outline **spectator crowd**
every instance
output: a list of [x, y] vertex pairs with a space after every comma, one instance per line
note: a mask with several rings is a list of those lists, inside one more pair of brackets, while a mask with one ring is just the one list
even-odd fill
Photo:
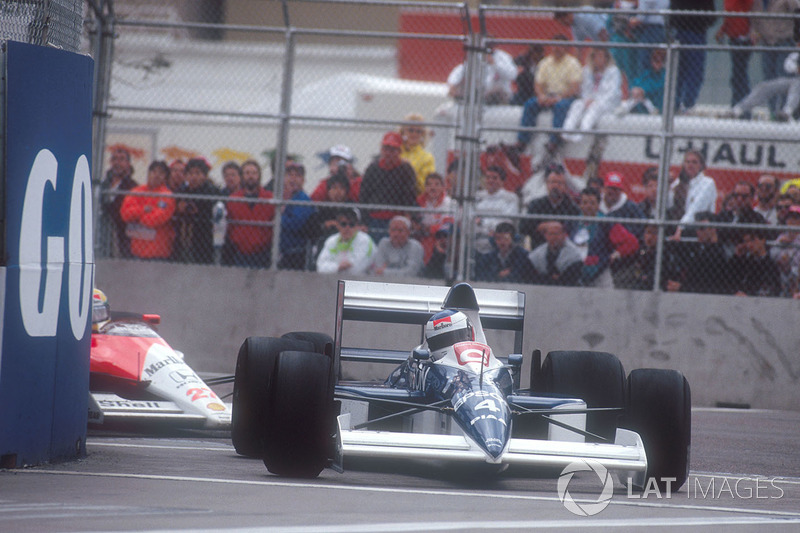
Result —
[[[541, 110], [551, 110], [553, 132], [549, 133], [540, 160], [549, 161], [565, 143], [580, 142], [596, 125], [600, 117], [613, 113], [661, 114], [668, 105], [678, 115], [699, 113], [697, 103], [705, 78], [707, 53], [703, 46], [709, 45], [709, 29], [722, 20], [713, 36], [717, 42], [731, 46], [730, 103], [717, 116], [750, 119], [756, 106], [765, 106], [772, 121], [795, 122], [800, 116], [800, 53], [787, 51], [800, 42], [800, 0], [724, 0], [722, 16], [717, 16], [714, 0], [617, 0], [596, 4], [607, 12], [585, 7], [573, 12], [560, 11], [555, 14], [557, 33], [550, 38], [554, 45], [546, 48], [536, 43], [514, 59], [519, 69], [510, 76], [507, 69], [489, 69], [495, 76], [484, 83], [484, 105], [503, 103], [523, 106], [515, 150], [520, 153], [532, 150], [531, 143]], [[662, 45], [669, 41], [688, 48], [679, 48], [674, 99], [665, 103], [665, 48], [633, 47], [644, 44]], [[751, 88], [749, 65], [752, 57], [759, 57], [763, 81]], [[448, 80], [451, 95], [460, 96], [453, 74], [463, 68], [460, 64]], [[490, 65], [498, 65], [498, 49], [491, 49], [487, 60]], [[497, 97], [500, 79], [508, 87], [502, 100]], [[750, 50], [755, 45], [766, 48], [757, 52]], [[661, 11], [680, 11], [667, 17]], [[615, 47], [613, 43], [625, 43], [625, 47]], [[584, 43], [581, 47], [572, 46], [574, 42]]]
[[524, 204], [518, 190], [507, 186], [505, 168], [491, 164], [482, 170], [482, 180], [474, 201], [474, 218], [471, 227], [457, 231], [458, 202], [452, 196], [459, 163], [451, 162], [447, 178], [430, 171], [421, 187], [412, 164], [399, 156], [405, 137], [390, 131], [381, 139], [380, 152], [362, 177], [355, 168], [350, 149], [340, 144], [328, 150], [328, 174], [310, 196], [304, 192], [306, 166], [289, 157], [284, 169], [281, 203], [264, 184], [261, 165], [253, 160], [222, 165], [223, 188], [218, 188], [209, 177], [210, 165], [202, 158], [171, 162], [152, 161], [144, 186], [133, 181], [129, 152], [117, 146], [111, 155], [111, 166], [101, 186], [104, 231], [110, 237], [109, 256], [116, 257], [259, 268], [268, 268], [272, 262], [273, 227], [277, 213], [281, 216], [278, 269], [392, 276], [420, 276], [444, 279], [452, 274], [457, 240], [471, 238], [470, 278], [485, 281], [653, 290], [659, 236], [664, 239], [660, 284], [661, 290], [745, 295], [792, 296], [800, 293], [800, 189], [794, 181], [783, 182], [766, 173], [755, 183], [739, 181], [716, 210], [718, 192], [700, 151], [686, 151], [680, 171], [671, 175], [666, 201], [666, 219], [673, 222], [661, 232], [654, 222], [659, 169], [650, 166], [640, 177], [645, 197], [636, 203], [624, 193], [626, 180], [620, 172], [608, 172], [602, 179], [594, 178], [577, 194], [569, 188], [565, 166], [552, 162], [545, 170], [546, 193]]
[[[259, 161], [225, 162], [212, 180], [212, 165], [203, 158], [150, 162], [144, 185], [136, 182], [129, 149], [111, 146], [109, 170], [100, 184], [101, 222], [110, 257], [259, 268], [270, 268], [362, 275], [449, 278], [454, 275], [459, 247], [467, 241], [469, 277], [480, 281], [651, 290], [704, 293], [800, 297], [800, 183], [764, 173], [755, 183], [740, 180], [731, 191], [721, 191], [701, 151], [687, 149], [678, 173], [648, 167], [640, 176], [625, 175], [622, 169], [587, 177], [579, 191], [566, 167], [555, 157], [561, 146], [589, 135], [601, 117], [613, 113], [660, 113], [670, 104], [679, 115], [694, 109], [703, 80], [705, 50], [692, 48], [680, 52], [674, 102], [664, 102], [664, 49], [593, 47], [579, 58], [569, 40], [659, 44], [670, 38], [687, 45], [704, 45], [716, 17], [691, 12], [715, 11], [713, 1], [643, 0], [613, 2], [620, 14], [595, 13], [589, 8], [555, 15], [564, 31], [553, 38], [556, 46], [533, 45], [516, 59], [497, 47], [487, 51], [483, 93], [485, 105], [522, 105], [521, 127], [514, 147], [490, 147], [479, 158], [480, 186], [471, 192], [457, 181], [464, 173], [458, 158], [438, 162], [426, 147], [428, 132], [423, 115], [410, 112], [396, 131], [386, 132], [376, 144], [377, 156], [359, 173], [350, 147], [340, 144], [326, 150], [326, 173], [310, 193], [306, 193], [306, 165], [289, 154], [280, 173], [272, 162], [268, 182]], [[799, 53], [746, 50], [753, 44], [774, 47], [796, 46], [797, 34], [792, 20], [747, 17], [758, 12], [800, 13], [800, 0], [756, 1], [724, 1], [724, 9], [742, 16], [726, 17], [713, 38], [733, 44], [730, 117], [748, 117], [756, 106], [767, 106], [774, 121], [794, 121], [800, 101]], [[528, 150], [542, 110], [552, 111], [552, 129], [545, 147], [549, 155], [540, 166], [546, 189], [543, 196], [523, 200], [522, 190], [531, 172], [523, 172], [519, 155]], [[456, 67], [447, 80], [450, 97], [464, 98], [465, 64]], [[748, 76], [750, 57], [760, 55], [765, 80], [751, 88]], [[460, 227], [461, 210], [468, 201], [475, 213], [469, 227]], [[634, 183], [640, 183], [645, 197], [637, 203], [626, 194]], [[669, 226], [654, 223], [661, 203]], [[686, 11], [667, 20], [658, 10]], [[661, 202], [659, 178], [668, 179]]]

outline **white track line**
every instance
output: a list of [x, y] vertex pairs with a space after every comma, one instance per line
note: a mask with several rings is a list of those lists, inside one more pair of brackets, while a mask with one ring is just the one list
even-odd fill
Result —
[[[723, 478], [733, 480], [772, 481], [783, 484], [793, 484], [800, 485], [800, 478], [795, 477], [777, 476], [767, 476], [759, 474], [750, 474], [720, 473], [701, 471], [692, 471], [689, 476], [711, 478]], [[146, 444], [119, 443], [107, 442], [90, 442], [87, 446], [131, 448], [156, 449], [185, 450], [216, 451], [235, 452], [234, 446], [225, 444], [221, 444], [217, 447], [193, 446], [154, 445]]]
[[113, 443], [114, 442], [90, 442], [86, 445], [90, 448], [95, 446], [102, 447], [138, 448], [147, 449], [159, 449], [182, 450], [218, 451], [232, 452], [236, 453], [234, 447], [229, 445], [221, 445], [218, 447], [192, 446], [155, 445], [145, 444]]
[[42, 504], [13, 502], [8, 504], [0, 500], [0, 522], [6, 521], [74, 518], [88, 516], [93, 518], [100, 517], [143, 516], [190, 514], [194, 515], [212, 513], [211, 509], [160, 508], [116, 505], [67, 504], [61, 503], [46, 503]]
[[[427, 522], [421, 523], [408, 522], [398, 523], [309, 525], [299, 526], [287, 526], [198, 530], [192, 529], [193, 533], [216, 533], [222, 531], [229, 533], [389, 533], [436, 531], [511, 530], [523, 531], [543, 529], [547, 530], [564, 529], [577, 531], [587, 529], [616, 529], [631, 528], [637, 531], [649, 527], [677, 527], [742, 526], [753, 527], [759, 525], [781, 525], [800, 524], [800, 519], [730, 518], [687, 518], [670, 518], [618, 519], [605, 520], [587, 519], [524, 521]], [[182, 530], [152, 530], [147, 533], [175, 533]]]
[[[66, 471], [30, 469], [32, 470], [15, 470], [14, 473], [95, 477], [118, 478], [189, 482], [276, 487], [288, 487], [302, 489], [309, 489], [414, 495], [464, 498], [469, 497], [480, 498], [484, 501], [488, 499], [505, 500], [561, 502], [557, 496], [540, 496], [517, 494], [508, 494], [488, 492], [467, 492], [448, 490], [422, 489], [411, 489], [365, 486], [352, 486], [348, 485], [299, 482], [240, 480], [180, 476]], [[769, 516], [800, 520], [800, 512], [756, 509], [747, 509], [719, 506], [707, 506], [673, 503], [676, 498], [651, 501], [615, 499], [610, 500], [610, 505], [656, 508], [685, 509], [733, 513], [750, 515]], [[596, 500], [586, 500], [576, 499], [575, 501], [596, 503]]]

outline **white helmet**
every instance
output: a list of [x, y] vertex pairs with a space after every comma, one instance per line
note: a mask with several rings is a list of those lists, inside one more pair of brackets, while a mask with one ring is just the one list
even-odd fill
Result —
[[426, 324], [425, 335], [428, 345], [429, 350], [433, 353], [438, 352], [459, 342], [474, 340], [474, 331], [467, 316], [463, 313], [456, 310], [448, 309], [439, 312], [433, 315]]

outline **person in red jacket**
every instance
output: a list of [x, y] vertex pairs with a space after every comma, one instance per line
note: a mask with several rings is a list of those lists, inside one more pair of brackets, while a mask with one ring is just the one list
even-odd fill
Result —
[[233, 265], [255, 268], [268, 268], [270, 264], [272, 236], [273, 232], [271, 223], [274, 219], [275, 211], [274, 205], [265, 202], [243, 201], [235, 201], [240, 198], [266, 200], [274, 198], [272, 193], [261, 186], [261, 167], [255, 160], [248, 160], [241, 165], [242, 177], [242, 187], [230, 196], [226, 206], [228, 217], [228, 234], [233, 247]]
[[370, 164], [364, 174], [359, 195], [359, 204], [378, 204], [386, 207], [382, 209], [369, 209], [364, 219], [369, 230], [370, 236], [377, 242], [388, 234], [389, 221], [395, 216], [406, 214], [402, 209], [391, 209], [393, 207], [416, 206], [416, 193], [417, 181], [416, 174], [412, 166], [400, 157], [403, 141], [401, 135], [396, 132], [388, 132], [383, 136], [379, 157]]
[[353, 156], [349, 147], [345, 145], [337, 145], [330, 148], [327, 155], [329, 175], [319, 183], [310, 196], [311, 200], [315, 202], [322, 202], [333, 201], [328, 195], [328, 189], [327, 182], [333, 176], [338, 174], [346, 176], [349, 181], [348, 201], [354, 202], [358, 202], [362, 178], [353, 165]]
[[120, 208], [121, 219], [126, 223], [126, 235], [130, 238], [131, 252], [134, 257], [145, 259], [168, 259], [172, 253], [173, 243], [175, 234], [171, 221], [175, 208], [175, 201], [172, 197], [172, 193], [166, 184], [170, 171], [165, 161], [154, 161], [149, 165], [146, 185], [135, 187], [132, 192], [156, 194], [160, 196], [126, 196]]

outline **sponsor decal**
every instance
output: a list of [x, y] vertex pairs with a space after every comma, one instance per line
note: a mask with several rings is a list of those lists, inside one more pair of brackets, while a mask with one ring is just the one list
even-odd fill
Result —
[[462, 342], [454, 345], [455, 354], [458, 362], [462, 366], [471, 363], [482, 364], [488, 367], [491, 352], [489, 347], [481, 343], [469, 342]]
[[492, 437], [485, 439], [485, 443], [488, 448], [503, 448], [504, 444], [502, 440]]
[[[581, 459], [568, 464], [561, 473], [557, 485], [558, 497], [567, 510], [578, 516], [593, 516], [601, 512], [608, 506], [613, 494], [613, 480], [607, 469], [599, 462], [589, 459]], [[575, 472], [595, 472], [603, 487], [602, 491], [596, 501], [584, 502], [576, 502], [572, 497], [569, 491], [569, 484]]]
[[425, 381], [427, 385], [427, 389], [432, 390], [441, 390], [445, 383], [443, 379], [435, 372], [426, 372]]
[[145, 373], [146, 373], [148, 377], [152, 376], [156, 373], [162, 368], [169, 365], [176, 364], [183, 364], [182, 360], [174, 356], [168, 356], [163, 359], [154, 363], [145, 369]]
[[[682, 154], [689, 150], [699, 150], [709, 166], [719, 166], [737, 168], [764, 168], [778, 170], [787, 168], [787, 162], [780, 159], [781, 147], [771, 143], [731, 141], [719, 141], [714, 139], [699, 141], [695, 139], [690, 139], [676, 146], [676, 154]], [[659, 140], [655, 137], [647, 137], [645, 144], [645, 158], [656, 161], [660, 158]]]
[[[19, 246], [19, 264], [25, 267], [20, 269], [19, 296], [21, 316], [26, 333], [31, 337], [51, 337], [56, 335], [62, 294], [62, 284], [66, 282], [68, 290], [68, 314], [71, 333], [76, 340], [82, 340], [90, 317], [93, 269], [90, 265], [94, 261], [92, 247], [91, 186], [88, 159], [82, 154], [75, 164], [68, 212], [62, 210], [49, 199], [54, 195], [47, 193], [58, 188], [58, 162], [51, 150], [43, 149], [37, 153], [29, 175], [22, 206]], [[47, 213], [57, 213], [64, 217], [58, 226], [64, 234], [50, 236], [46, 218]]]
[[154, 401], [115, 400], [100, 400], [99, 403], [100, 407], [114, 409], [112, 408], [127, 409], [162, 409], [160, 402]]
[[495, 393], [481, 390], [471, 391], [462, 395], [453, 403], [453, 407], [456, 411], [469, 399], [474, 397], [485, 398], [485, 400], [476, 405], [475, 409], [487, 408], [491, 411], [493, 410], [487, 402], [491, 402], [491, 405], [496, 406], [492, 400], [493, 399], [500, 402], [505, 402], [505, 399], [501, 396]]
[[495, 420], [499, 422], [504, 425], [507, 425], [505, 420], [494, 415], [483, 415], [477, 416], [470, 420], [470, 425], [475, 425], [478, 421], [483, 420]]
[[433, 324], [434, 332], [452, 326], [451, 317], [447, 316], [442, 318], [433, 320]]
[[219, 403], [214, 402], [207, 404], [206, 408], [207, 407], [210, 410], [219, 412], [227, 410], [226, 409], [226, 407]]
[[411, 389], [416, 390], [424, 390], [430, 368], [428, 365], [426, 365], [421, 367], [410, 373], [409, 378], [409, 385]]
[[169, 377], [181, 387], [189, 383], [199, 383], [200, 381], [199, 377], [192, 371], [187, 369], [177, 370], [170, 373]]
[[192, 402], [195, 402], [199, 400], [209, 398], [214, 399], [218, 399], [217, 395], [214, 392], [207, 388], [191, 388], [186, 391], [186, 396], [189, 396]]

